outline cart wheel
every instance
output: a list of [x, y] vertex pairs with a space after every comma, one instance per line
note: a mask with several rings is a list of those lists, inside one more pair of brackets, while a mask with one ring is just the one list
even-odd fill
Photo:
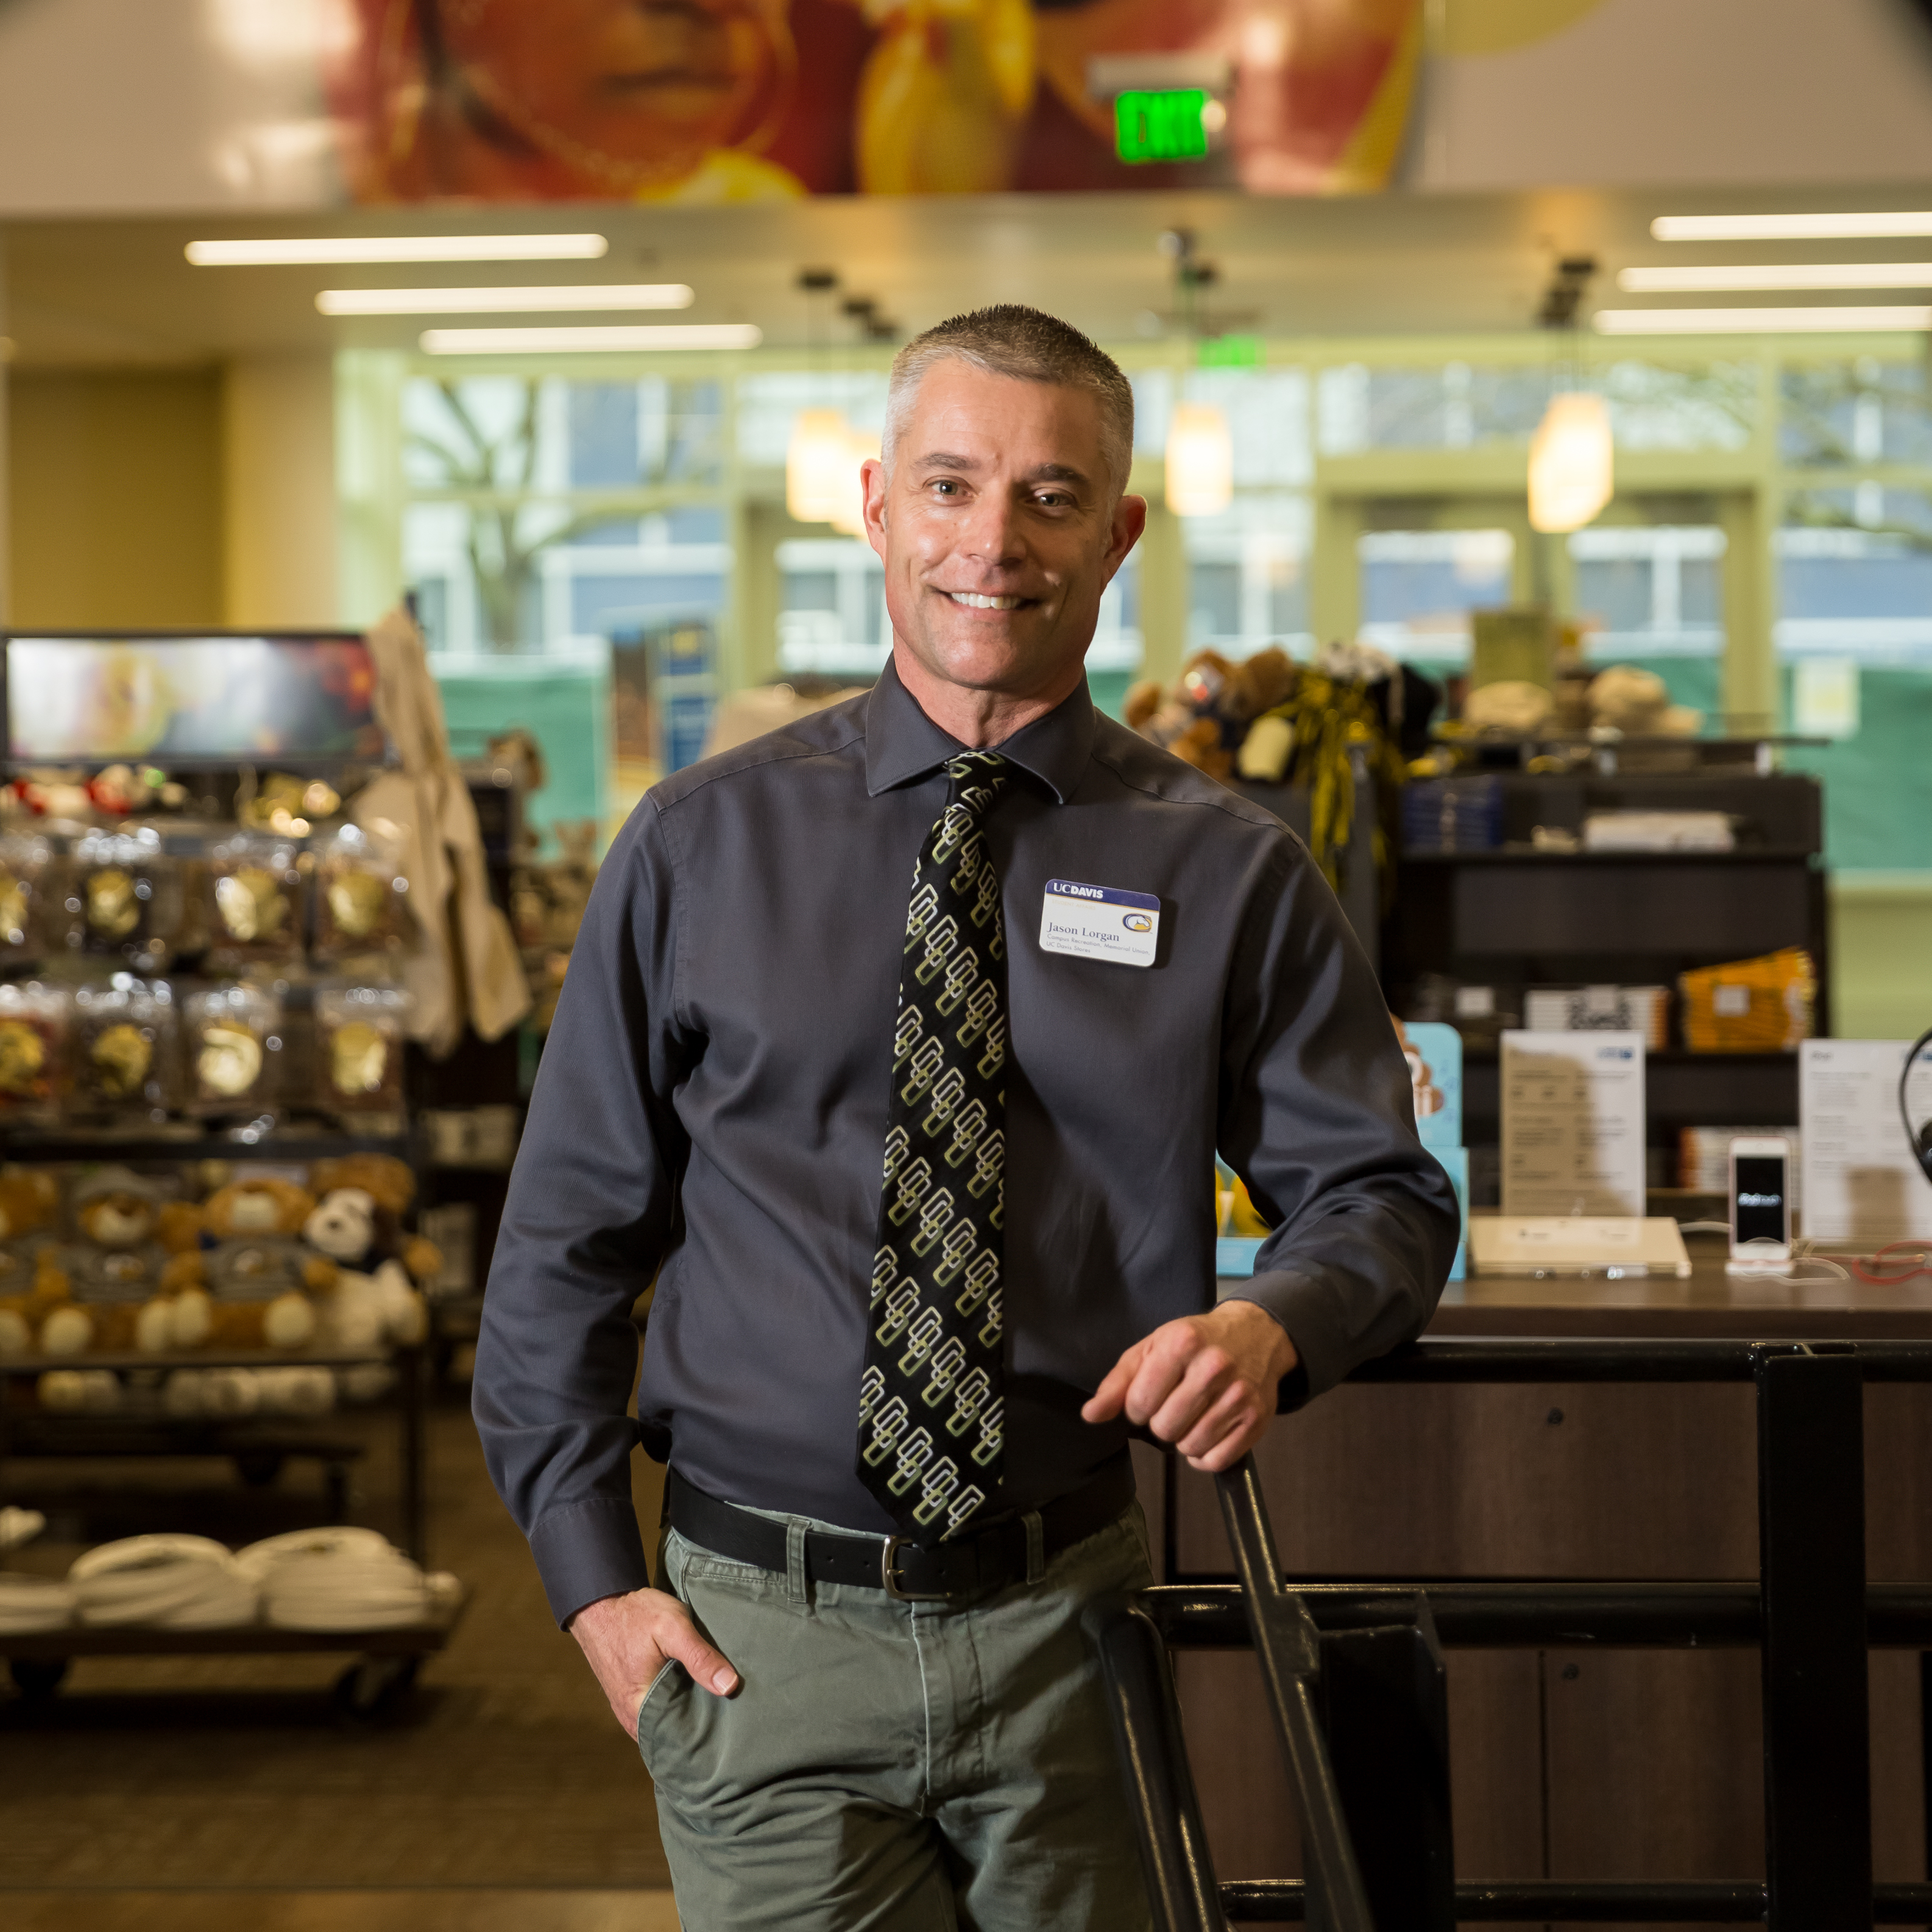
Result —
[[69, 1659], [35, 1659], [17, 1658], [10, 1660], [9, 1670], [13, 1682], [22, 1697], [31, 1703], [50, 1700], [58, 1690], [69, 1669]]
[[344, 1671], [333, 1685], [332, 1700], [338, 1712], [354, 1723], [376, 1723], [391, 1714], [409, 1694], [419, 1670], [420, 1659], [412, 1657], [363, 1657]]

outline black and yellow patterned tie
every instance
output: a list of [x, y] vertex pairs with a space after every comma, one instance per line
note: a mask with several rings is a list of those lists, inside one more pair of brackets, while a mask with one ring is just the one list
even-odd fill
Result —
[[882, 1202], [861, 1394], [858, 1474], [909, 1536], [928, 1546], [962, 1530], [998, 1489], [1003, 1446], [1002, 1272], [1006, 972], [999, 878], [982, 836], [985, 818], [1010, 777], [1005, 760], [993, 752], [970, 752], [948, 762], [949, 802], [926, 839], [916, 869], [908, 919], [895, 1033]]

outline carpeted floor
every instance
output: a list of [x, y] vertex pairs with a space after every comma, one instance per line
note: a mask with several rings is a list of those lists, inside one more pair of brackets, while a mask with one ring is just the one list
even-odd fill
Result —
[[[532, 1928], [532, 1932], [651, 1932], [673, 1925], [666, 1898], [617, 1904], [608, 1895], [662, 1889], [668, 1882], [647, 1778], [578, 1654], [551, 1622], [526, 1548], [490, 1489], [466, 1411], [456, 1398], [434, 1412], [429, 1428], [431, 1564], [458, 1572], [473, 1592], [467, 1616], [445, 1653], [427, 1662], [412, 1700], [380, 1728], [352, 1727], [334, 1715], [328, 1692], [345, 1658], [86, 1660], [76, 1664], [57, 1698], [32, 1706], [0, 1688], [0, 1918], [13, 1927], [250, 1924], [295, 1932], [337, 1924]], [[192, 1478], [200, 1492], [178, 1497], [144, 1526], [202, 1529], [236, 1540], [284, 1526], [306, 1477], [285, 1474], [278, 1491], [237, 1493], [224, 1465], [15, 1464], [7, 1471], [11, 1498], [46, 1508], [57, 1486], [82, 1478], [96, 1491], [92, 1533], [127, 1533], [140, 1492]], [[356, 1481], [356, 1520], [393, 1526], [393, 1422], [380, 1412], [343, 1424], [368, 1439]], [[257, 1904], [232, 1918], [198, 1913], [184, 1898], [229, 1887], [334, 1896]], [[521, 1914], [473, 1888], [534, 1892], [555, 1887], [576, 1892]], [[63, 1570], [78, 1544], [44, 1541], [15, 1558], [22, 1568]], [[394, 1907], [345, 1912], [343, 1889], [399, 1894]], [[149, 1916], [109, 1894], [180, 1894]], [[446, 1914], [432, 1911], [418, 1888], [460, 1888]], [[55, 1526], [70, 1538], [81, 1528], [68, 1511]], [[656, 1521], [656, 1493], [639, 1496], [647, 1522]], [[658, 1473], [638, 1458], [640, 1488]], [[95, 1894], [82, 1916], [74, 1890]]]

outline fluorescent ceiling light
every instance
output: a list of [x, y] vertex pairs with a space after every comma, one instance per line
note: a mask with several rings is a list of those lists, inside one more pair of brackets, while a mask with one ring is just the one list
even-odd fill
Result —
[[1867, 307], [1829, 306], [1785, 308], [1664, 308], [1598, 310], [1593, 319], [1594, 328], [1602, 334], [1666, 335], [1688, 334], [1902, 332], [1924, 331], [1932, 327], [1932, 307], [1900, 304]]
[[1617, 286], [1628, 292], [1653, 292], [1801, 290], [1904, 289], [1932, 287], [1932, 262], [1742, 264], [1677, 267], [1672, 266], [1631, 267], [1619, 272]]
[[573, 260], [598, 259], [608, 253], [608, 241], [599, 234], [578, 234], [279, 238], [190, 242], [184, 250], [187, 260], [195, 266], [241, 266]]
[[539, 286], [498, 287], [327, 290], [317, 293], [314, 305], [324, 315], [385, 315], [682, 309], [692, 305], [694, 293], [687, 284]]
[[1662, 216], [1651, 224], [1652, 237], [1664, 241], [1864, 238], [1932, 235], [1932, 212], [1909, 212]]
[[726, 324], [430, 329], [420, 334], [418, 344], [425, 352], [441, 355], [482, 355], [552, 352], [592, 352], [752, 349], [762, 341], [762, 332], [754, 324]]

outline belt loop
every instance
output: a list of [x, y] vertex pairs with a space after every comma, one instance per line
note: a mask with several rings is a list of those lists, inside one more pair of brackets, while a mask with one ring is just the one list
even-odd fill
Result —
[[807, 1577], [806, 1552], [806, 1526], [801, 1520], [788, 1519], [786, 1535], [788, 1598], [794, 1603], [804, 1604], [807, 1600]]
[[1040, 1510], [1027, 1511], [1022, 1518], [1026, 1536], [1027, 1553], [1025, 1581], [1030, 1586], [1042, 1580], [1046, 1568], [1044, 1544], [1043, 1520]]

